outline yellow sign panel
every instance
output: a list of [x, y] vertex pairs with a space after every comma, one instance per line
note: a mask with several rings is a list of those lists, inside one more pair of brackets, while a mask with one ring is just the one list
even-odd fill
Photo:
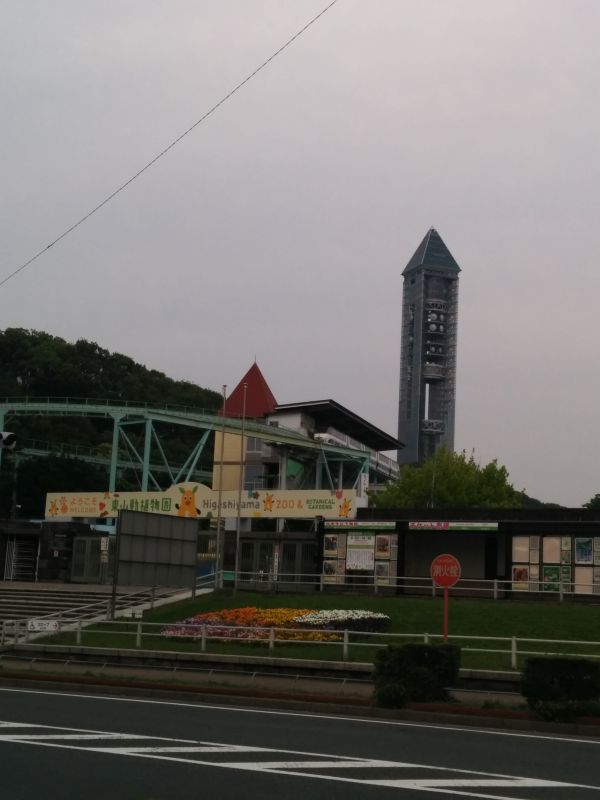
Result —
[[[118, 515], [119, 510], [132, 510], [195, 518], [218, 517], [219, 493], [202, 484], [186, 483], [173, 486], [163, 492], [112, 492], [48, 493], [46, 497], [45, 517], [96, 518], [112, 518]], [[242, 492], [239, 513], [242, 518], [254, 517], [267, 518], [313, 518], [319, 516], [331, 519], [353, 519], [356, 513], [356, 490], [256, 490]], [[221, 518], [238, 517], [238, 491], [221, 491]]]

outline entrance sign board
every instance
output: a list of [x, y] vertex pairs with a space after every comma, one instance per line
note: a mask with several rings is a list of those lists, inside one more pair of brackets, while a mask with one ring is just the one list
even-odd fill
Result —
[[[175, 485], [162, 492], [103, 492], [47, 493], [45, 515], [49, 519], [60, 517], [77, 518], [115, 518], [121, 510], [138, 511], [182, 517], [199, 518], [215, 517], [219, 515], [219, 492], [199, 483], [185, 483]], [[243, 518], [308, 518], [353, 519], [356, 515], [356, 490], [262, 490], [243, 491], [240, 499], [238, 490], [221, 491], [221, 518], [237, 518], [239, 505], [239, 515]]]
[[446, 531], [450, 532], [457, 531], [471, 531], [475, 532], [488, 531], [498, 531], [498, 523], [486, 521], [434, 521], [422, 520], [420, 521], [408, 521], [408, 529], [411, 531], [421, 530], [426, 531]]

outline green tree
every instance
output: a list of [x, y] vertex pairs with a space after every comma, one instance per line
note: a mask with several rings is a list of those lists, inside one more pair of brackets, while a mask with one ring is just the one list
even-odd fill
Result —
[[[221, 394], [186, 381], [177, 381], [156, 370], [150, 370], [125, 355], [109, 352], [93, 342], [80, 340], [73, 344], [47, 333], [17, 328], [8, 328], [0, 332], [0, 397], [44, 397], [101, 398], [118, 404], [124, 401], [189, 407], [216, 412], [222, 404]], [[17, 434], [17, 450], [29, 448], [35, 440], [37, 449], [59, 452], [74, 445], [91, 448], [109, 458], [112, 447], [112, 419], [15, 415], [5, 419], [5, 428]], [[61, 462], [54, 460], [23, 459], [20, 469], [16, 504], [20, 506], [20, 515], [40, 516], [46, 491], [74, 491], [107, 488], [106, 470], [87, 469], [83, 462]], [[164, 451], [171, 464], [182, 464], [197, 441], [197, 429], [157, 422], [155, 429], [161, 437]], [[9, 454], [4, 454], [0, 473], [0, 517], [14, 513], [14, 469]], [[128, 436], [138, 450], [144, 447], [144, 430], [142, 425], [129, 428]], [[124, 491], [135, 477], [133, 470], [119, 476], [119, 487]], [[209, 468], [210, 448], [197, 467]], [[120, 458], [127, 459], [127, 453], [122, 449]]]
[[420, 465], [405, 465], [401, 467], [399, 479], [382, 491], [371, 495], [375, 506], [383, 508], [403, 507], [424, 508], [428, 507], [445, 508], [488, 507], [519, 507], [523, 505], [524, 493], [516, 490], [510, 483], [507, 469], [494, 460], [483, 466], [478, 465], [473, 455], [467, 456], [464, 451], [456, 454], [441, 447], [432, 457]]
[[[14, 514], [19, 518], [43, 518], [47, 492], [102, 491], [108, 489], [108, 471], [103, 467], [70, 457], [53, 455], [45, 457], [41, 457], [21, 460], [16, 471], [14, 457], [4, 457], [0, 474], [0, 516], [7, 518]], [[17, 507], [13, 509], [13, 502]]]
[[583, 507], [589, 509], [600, 509], [600, 494], [596, 493], [588, 502], [583, 504]]
[[80, 340], [73, 344], [47, 333], [17, 328], [8, 328], [0, 332], [0, 395], [39, 397], [97, 398], [193, 406], [199, 409], [218, 410], [222, 401], [220, 393], [205, 389], [186, 381], [177, 381], [156, 370], [150, 370], [127, 356], [117, 353], [111, 353], [93, 342]]

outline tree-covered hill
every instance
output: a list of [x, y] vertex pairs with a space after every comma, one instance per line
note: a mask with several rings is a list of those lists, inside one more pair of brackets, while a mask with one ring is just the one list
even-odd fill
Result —
[[141, 401], [150, 403], [175, 404], [215, 410], [220, 407], [221, 397], [217, 392], [199, 387], [190, 382], [173, 380], [157, 370], [150, 370], [125, 355], [109, 352], [93, 342], [78, 340], [74, 345], [47, 333], [15, 328], [9, 328], [0, 332], [0, 396], [9, 396], [94, 398]]
[[[73, 344], [43, 332], [11, 328], [0, 332], [0, 397], [57, 398], [91, 398], [144, 404], [173, 405], [216, 412], [222, 403], [221, 394], [186, 381], [177, 381], [156, 370], [150, 370], [123, 354], [110, 352], [91, 342], [80, 340]], [[21, 517], [41, 517], [46, 491], [73, 491], [108, 488], [108, 472], [103, 467], [56, 455], [64, 445], [91, 448], [96, 456], [109, 459], [112, 439], [112, 420], [83, 417], [14, 416], [5, 421], [5, 428], [17, 434], [18, 448], [16, 454], [4, 452], [0, 474], [0, 518], [14, 515], [16, 506]], [[167, 456], [172, 464], [183, 463], [197, 439], [198, 431], [179, 426], [157, 425]], [[120, 489], [139, 489], [139, 483], [135, 470], [120, 471], [118, 482]], [[25, 458], [23, 451], [34, 444], [53, 453], [50, 458]], [[140, 452], [143, 447], [143, 430], [140, 425], [128, 429], [128, 436]], [[212, 451], [208, 448], [200, 467], [211, 464]], [[18, 459], [20, 468], [16, 471], [17, 488], [14, 492], [15, 464]], [[128, 457], [124, 449], [120, 456]]]

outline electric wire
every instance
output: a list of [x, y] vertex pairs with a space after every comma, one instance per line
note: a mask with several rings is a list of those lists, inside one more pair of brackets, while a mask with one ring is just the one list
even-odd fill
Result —
[[28, 267], [55, 245], [71, 233], [106, 205], [157, 162], [231, 98], [246, 84], [267, 66], [325, 14], [330, 8], [336, 4], [338, 0], [333, 0], [309, 21], [251, 73], [240, 82], [187, 129], [173, 140], [153, 158], [87, 213], [79, 219], [47, 245], [41, 249], [24, 263], [0, 280], [1, 287]]

